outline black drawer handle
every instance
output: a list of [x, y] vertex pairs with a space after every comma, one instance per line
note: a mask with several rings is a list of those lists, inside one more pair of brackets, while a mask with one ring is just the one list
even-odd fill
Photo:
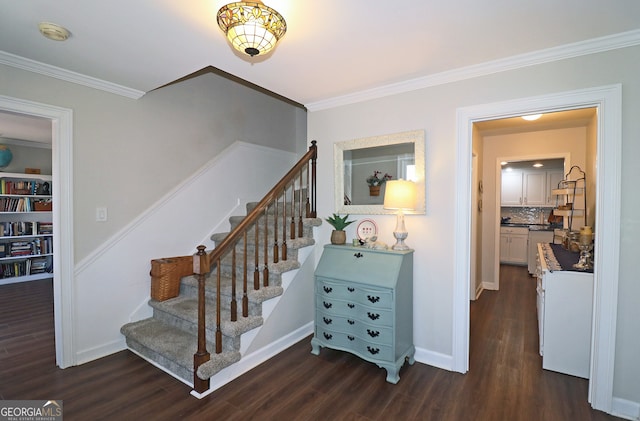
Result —
[[367, 346], [367, 350], [373, 355], [378, 354], [380, 350], [379, 348], [373, 348], [369, 346]]
[[355, 304], [351, 303], [349, 303], [347, 304], [349, 308], [353, 309], [355, 306]]
[[353, 336], [349, 335], [347, 336], [350, 341], [352, 341], [356, 338]]
[[355, 323], [355, 321], [350, 319], [347, 320], [350, 325], [354, 325]]
[[369, 312], [367, 313], [368, 317], [372, 320], [376, 320], [379, 319], [380, 315], [381, 314], [376, 314]]
[[354, 292], [355, 290], [355, 288], [351, 287], [349, 287], [347, 288], [349, 292]]
[[323, 334], [326, 340], [330, 340], [332, 339], [332, 335], [325, 332], [323, 332]]
[[374, 296], [367, 295], [368, 300], [372, 303], [376, 303], [377, 302], [381, 299], [380, 298], [379, 296], [372, 297]]
[[323, 288], [325, 292], [325, 293], [329, 293], [332, 292], [332, 288], [330, 287], [324, 286]]
[[356, 253], [353, 255], [357, 258], [359, 258], [363, 257], [363, 254], [359, 252], [357, 253]]
[[323, 321], [328, 325], [332, 323], [332, 319], [325, 317], [323, 317]]
[[373, 338], [377, 337], [378, 335], [379, 337], [380, 332], [378, 331], [373, 331], [369, 329], [367, 329], [367, 333]]
[[323, 301], [324, 306], [327, 310], [328, 309], [332, 307], [332, 303], [328, 303], [325, 301]]

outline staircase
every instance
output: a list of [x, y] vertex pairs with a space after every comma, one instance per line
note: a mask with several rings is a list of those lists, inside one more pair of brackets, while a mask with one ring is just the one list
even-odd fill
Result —
[[[209, 388], [209, 380], [223, 369], [239, 361], [250, 344], [245, 342], [256, 335], [243, 335], [261, 328], [264, 322], [263, 303], [280, 296], [284, 293], [283, 274], [299, 269], [298, 250], [314, 245], [313, 228], [321, 224], [321, 219], [315, 217], [315, 202], [310, 209], [307, 193], [310, 189], [313, 197], [315, 190], [315, 161], [316, 151], [314, 142], [308, 153], [261, 201], [247, 205], [247, 215], [230, 217], [230, 232], [214, 234], [212, 238], [216, 246], [213, 251], [205, 253], [204, 246], [199, 246], [199, 255], [178, 257], [186, 264], [186, 272], [181, 276], [178, 296], [161, 301], [152, 298], [149, 303], [153, 310], [153, 317], [123, 325], [121, 331], [130, 350], [202, 393]], [[307, 188], [295, 189], [296, 182], [302, 185], [303, 173], [301, 167], [307, 171]], [[308, 175], [309, 168], [305, 161], [313, 156], [312, 176]]]

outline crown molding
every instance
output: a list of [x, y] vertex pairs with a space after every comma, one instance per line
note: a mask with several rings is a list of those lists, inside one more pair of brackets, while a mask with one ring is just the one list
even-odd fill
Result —
[[378, 87], [311, 103], [305, 105], [309, 112], [318, 111], [361, 102], [435, 86], [517, 69], [592, 54], [633, 46], [640, 44], [640, 29], [626, 32], [532, 52], [434, 74], [401, 82]]
[[2, 51], [0, 51], [0, 64], [6, 65], [51, 77], [111, 93], [133, 99], [140, 99], [145, 93], [145, 92], [84, 75], [40, 62], [22, 57]]

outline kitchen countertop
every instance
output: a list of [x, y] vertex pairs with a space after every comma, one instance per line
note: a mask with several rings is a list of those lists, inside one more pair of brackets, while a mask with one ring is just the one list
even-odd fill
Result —
[[507, 223], [501, 223], [501, 227], [520, 227], [527, 228], [532, 231], [552, 231], [557, 228], [562, 228], [556, 224], [542, 224], [520, 223], [513, 223], [509, 222]]

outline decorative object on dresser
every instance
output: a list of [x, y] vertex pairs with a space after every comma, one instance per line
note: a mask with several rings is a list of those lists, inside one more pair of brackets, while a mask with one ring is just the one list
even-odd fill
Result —
[[337, 245], [346, 244], [346, 234], [344, 230], [346, 227], [356, 221], [347, 221], [349, 214], [348, 214], [341, 218], [339, 215], [334, 213], [332, 217], [329, 217], [325, 219], [329, 224], [333, 226], [334, 230], [332, 231], [331, 238], [331, 243]]
[[314, 336], [311, 341], [313, 355], [318, 355], [322, 346], [352, 353], [387, 370], [386, 380], [394, 384], [399, 381], [399, 370], [407, 360], [411, 366], [414, 362], [415, 348], [413, 344], [413, 250], [399, 251], [375, 250], [358, 247], [326, 245], [315, 272], [315, 321]]
[[398, 210], [396, 227], [393, 234], [397, 241], [392, 247], [393, 250], [408, 250], [409, 248], [404, 242], [408, 235], [404, 221], [404, 210], [410, 210], [414, 209], [416, 201], [416, 186], [413, 182], [405, 180], [396, 180], [388, 182], [385, 194], [383, 207], [386, 209]]

